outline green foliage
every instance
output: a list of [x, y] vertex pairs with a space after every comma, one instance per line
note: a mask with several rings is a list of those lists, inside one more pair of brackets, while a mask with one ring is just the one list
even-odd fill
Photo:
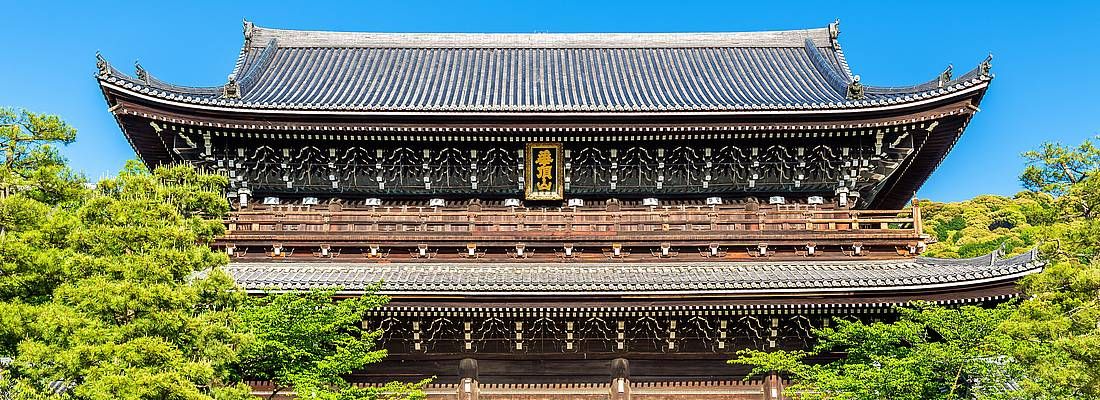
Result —
[[[1046, 143], [1041, 150], [1024, 153], [1029, 165], [1020, 178], [1027, 190], [1011, 198], [987, 195], [956, 203], [919, 202], [927, 229], [936, 239], [925, 255], [944, 257], [974, 257], [1000, 249], [1011, 255], [1038, 248], [1046, 264], [1043, 272], [1023, 279], [1021, 302], [991, 310], [973, 307], [950, 309], [920, 305], [914, 309], [902, 309], [899, 321], [892, 323], [864, 323], [839, 321], [836, 328], [815, 331], [820, 343], [810, 352], [742, 352], [735, 362], [753, 366], [754, 373], [780, 371], [798, 380], [789, 393], [801, 399], [939, 399], [962, 398], [1019, 399], [1100, 399], [1100, 217], [1100, 152], [1090, 140], [1075, 148]], [[825, 355], [846, 355], [832, 362]]]
[[1013, 254], [1027, 251], [1037, 244], [1041, 227], [1031, 222], [1040, 223], [1048, 220], [1047, 210], [1032, 196], [1024, 192], [1012, 198], [989, 195], [979, 196], [971, 200], [955, 203], [942, 203], [927, 201], [918, 201], [926, 229], [937, 241], [927, 249], [926, 255], [935, 257], [958, 258], [981, 256], [1002, 248], [1006, 253]]
[[386, 355], [372, 348], [377, 332], [362, 333], [357, 327], [364, 310], [386, 301], [377, 295], [333, 303], [330, 292], [279, 295], [250, 300], [219, 267], [227, 263], [227, 256], [208, 247], [225, 230], [222, 220], [230, 208], [223, 197], [226, 177], [202, 173], [188, 166], [163, 167], [150, 171], [137, 162], [130, 162], [122, 172], [91, 187], [69, 170], [52, 145], [72, 142], [75, 132], [57, 117], [2, 109], [0, 113], [0, 225], [0, 400], [78, 399], [107, 399], [230, 400], [254, 398], [241, 379], [271, 378], [315, 399], [422, 398], [418, 384], [392, 384], [382, 388], [364, 389], [351, 386], [339, 377]]
[[[743, 350], [732, 363], [752, 365], [755, 375], [775, 371], [789, 375], [797, 382], [788, 388], [788, 394], [799, 399], [875, 399], [921, 400], [928, 399], [1004, 399], [1019, 398], [1015, 392], [1002, 383], [1017, 380], [1018, 373], [1016, 364], [1005, 361], [1003, 346], [1006, 339], [996, 327], [1013, 312], [1008, 306], [991, 309], [972, 307], [949, 309], [916, 303], [912, 308], [899, 309], [900, 319], [892, 324], [879, 322], [868, 324], [838, 319], [836, 327], [817, 330], [817, 343], [811, 352], [787, 351], [766, 352], [755, 350]], [[826, 355], [835, 351], [843, 352], [846, 356], [830, 363], [809, 363], [813, 356]]]
[[325, 400], [424, 398], [419, 389], [425, 382], [414, 384], [392, 383], [383, 387], [371, 388], [355, 387], [341, 377], [382, 359], [387, 352], [374, 348], [374, 341], [381, 335], [381, 331], [366, 332], [359, 328], [364, 312], [387, 302], [388, 298], [372, 295], [333, 301], [333, 290], [316, 290], [305, 293], [278, 293], [255, 298], [242, 308], [239, 316], [242, 328], [250, 335], [250, 340], [243, 345], [240, 354], [241, 375], [272, 381], [275, 386], [271, 397], [292, 387], [299, 398]]
[[208, 199], [220, 197], [225, 177], [201, 174], [186, 166], [152, 170], [132, 169], [93, 188], [79, 188], [81, 201], [52, 206], [18, 191], [0, 199], [0, 218], [10, 227], [0, 240], [0, 354], [15, 356], [11, 366], [6, 369], [9, 379], [28, 393], [49, 393], [60, 385], [68, 397], [87, 399], [210, 398], [211, 393], [242, 392], [228, 374], [237, 357], [234, 348], [241, 337], [228, 326], [236, 299], [232, 296], [208, 296], [210, 292], [232, 293], [232, 282], [216, 271], [207, 278], [192, 280], [193, 272], [214, 269], [228, 261], [225, 256], [206, 246], [223, 229], [219, 219], [228, 209]]
[[1012, 354], [1029, 367], [1029, 379], [1020, 382], [1037, 398], [1078, 399], [1094, 399], [1100, 397], [1100, 304], [1097, 297], [1100, 292], [1100, 263], [1094, 260], [1087, 264], [1076, 260], [1051, 262], [1042, 273], [1025, 280], [1023, 289], [1031, 296], [1020, 305], [1018, 312], [1001, 328], [1014, 339]]
[[1041, 248], [1048, 263], [1043, 272], [1024, 279], [1021, 287], [1027, 296], [1014, 316], [1001, 327], [1015, 340], [1012, 354], [1029, 367], [1029, 378], [1020, 383], [1036, 398], [1100, 399], [1100, 221], [1095, 212], [1095, 205], [1100, 204], [1100, 154], [1089, 140], [1075, 149], [1054, 145], [1045, 145], [1040, 162], [1043, 173], [1035, 172], [1034, 165], [1025, 172], [1023, 180], [1033, 179], [1028, 174], [1045, 177], [1047, 183], [1039, 189], [1062, 194], [1049, 205], [1059, 216], [1054, 223], [1042, 226], [1044, 241]]
[[1025, 153], [1030, 163], [1021, 178], [1026, 186], [1042, 193], [1058, 196], [1045, 205], [1052, 215], [1041, 228], [1043, 240], [1040, 248], [1048, 263], [1042, 273], [1024, 279], [1021, 287], [1027, 296], [1011, 319], [1001, 326], [1014, 340], [1011, 354], [1028, 367], [1028, 378], [1020, 382], [1034, 398], [1100, 399], [1100, 217], [1096, 216], [1100, 199], [1100, 151], [1090, 139], [1082, 144], [1074, 148], [1048, 143], [1039, 151]]
[[[80, 184], [84, 180], [69, 169], [55, 147], [58, 144], [69, 144], [75, 140], [76, 130], [65, 123], [57, 116], [7, 108], [0, 108], [0, 199], [16, 192], [22, 192], [25, 196], [53, 204], [67, 200], [71, 200], [81, 192]], [[5, 225], [0, 225], [1, 232]]]
[[1020, 179], [1025, 188], [1032, 191], [1061, 195], [1069, 192], [1070, 187], [1077, 183], [1086, 175], [1094, 173], [1100, 168], [1100, 149], [1090, 140], [1086, 140], [1076, 148], [1070, 148], [1057, 143], [1045, 143], [1040, 150], [1024, 152], [1024, 158], [1028, 161], [1028, 165], [1021, 175]]
[[1041, 150], [1023, 153], [1029, 163], [1020, 179], [1025, 188], [1036, 192], [1047, 193], [1057, 197], [1060, 208], [1068, 218], [1077, 217], [1092, 218], [1100, 206], [1100, 181], [1093, 179], [1100, 169], [1100, 150], [1092, 140], [1087, 140], [1074, 149], [1055, 143], [1045, 143]]

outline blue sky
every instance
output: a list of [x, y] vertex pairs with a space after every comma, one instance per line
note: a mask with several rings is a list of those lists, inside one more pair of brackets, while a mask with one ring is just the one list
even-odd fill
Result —
[[231, 70], [242, 41], [241, 22], [244, 17], [263, 26], [302, 29], [418, 32], [645, 32], [765, 30], [822, 27], [837, 18], [841, 19], [841, 43], [852, 69], [869, 85], [897, 85], [922, 82], [934, 77], [951, 63], [957, 71], [968, 71], [992, 51], [996, 78], [976, 117], [951, 154], [919, 192], [919, 197], [945, 201], [961, 200], [983, 193], [1011, 195], [1020, 189], [1017, 176], [1023, 167], [1019, 154], [1047, 140], [1075, 144], [1100, 132], [1100, 47], [1100, 3], [1042, 2], [942, 2], [902, 3], [875, 1], [754, 2], [630, 1], [441, 1], [253, 2], [195, 1], [165, 2], [1, 2], [5, 14], [0, 33], [0, 106], [25, 107], [35, 111], [59, 114], [79, 130], [78, 141], [64, 150], [74, 166], [94, 179], [115, 172], [134, 155], [108, 111], [94, 80], [94, 54], [98, 49], [115, 65], [128, 72], [135, 59], [158, 78], [181, 84], [220, 85]]

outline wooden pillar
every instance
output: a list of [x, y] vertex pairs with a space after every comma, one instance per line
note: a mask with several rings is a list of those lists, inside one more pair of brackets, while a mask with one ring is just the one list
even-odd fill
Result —
[[777, 373], [772, 372], [764, 379], [764, 391], [763, 400], [785, 400], [788, 398], [783, 395], [783, 391], [785, 388], [785, 384], [782, 378]]
[[479, 396], [478, 369], [478, 365], [475, 359], [467, 358], [461, 360], [459, 364], [459, 374], [460, 380], [457, 391], [457, 400], [478, 400]]
[[610, 365], [611, 379], [610, 400], [631, 400], [631, 392], [629, 376], [629, 361], [622, 358], [612, 359]]
[[917, 199], [914, 198], [912, 201], [912, 211], [913, 227], [916, 235], [919, 236], [923, 234], [923, 227], [920, 210]]

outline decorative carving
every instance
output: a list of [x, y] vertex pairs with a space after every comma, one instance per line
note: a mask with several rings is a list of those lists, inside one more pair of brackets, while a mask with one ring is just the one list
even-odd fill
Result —
[[943, 87], [949, 84], [953, 78], [953, 65], [949, 64], [947, 68], [939, 75], [938, 80], [938, 86]]
[[782, 348], [806, 348], [810, 347], [813, 336], [812, 331], [814, 327], [808, 317], [801, 315], [795, 315], [781, 321], [777, 331], [778, 344]]
[[526, 334], [528, 345], [525, 349], [530, 352], [549, 353], [555, 353], [564, 351], [565, 336], [557, 321], [546, 317], [538, 319], [531, 323], [527, 324], [528, 328]]
[[290, 167], [284, 172], [288, 182], [292, 185], [304, 185], [310, 187], [323, 187], [328, 185], [330, 181], [328, 177], [335, 171], [331, 171], [327, 160], [331, 159], [318, 148], [313, 146], [306, 146], [300, 150], [290, 158]]
[[407, 353], [412, 350], [409, 344], [412, 338], [409, 327], [411, 321], [390, 317], [382, 320], [375, 325], [375, 330], [383, 332], [378, 339], [380, 345], [392, 351]]
[[693, 316], [682, 321], [679, 326], [676, 337], [678, 342], [677, 349], [687, 352], [713, 352], [717, 350], [717, 343], [716, 339], [718, 335], [717, 325], [710, 320], [701, 316]]
[[149, 83], [149, 76], [147, 72], [136, 59], [134, 65], [137, 79], [141, 80], [147, 84]]
[[992, 76], [991, 72], [993, 55], [990, 52], [985, 59], [979, 64], [978, 69], [978, 74], [982, 76], [986, 76], [987, 77]]
[[461, 324], [456, 322], [449, 318], [435, 318], [422, 325], [428, 326], [424, 332], [424, 338], [427, 347], [427, 351], [432, 352], [450, 353], [459, 352], [462, 347], [463, 335]]
[[572, 188], [585, 188], [610, 187], [612, 172], [611, 165], [615, 162], [609, 158], [609, 151], [600, 148], [592, 147], [586, 147], [574, 152], [574, 157], [572, 163]]
[[748, 186], [751, 175], [750, 169], [752, 154], [737, 146], [724, 146], [719, 148], [713, 159], [712, 186]]
[[794, 174], [793, 170], [797, 163], [796, 159], [787, 148], [781, 145], [775, 145], [767, 148], [757, 159], [759, 166], [760, 173], [758, 177], [759, 180], [783, 183], [790, 183]]
[[614, 343], [616, 339], [615, 331], [610, 326], [607, 321], [602, 318], [594, 317], [586, 319], [579, 324], [576, 335], [579, 342], [579, 350], [583, 352], [611, 352], [615, 347]]
[[861, 83], [859, 75], [855, 75], [852, 81], [848, 83], [846, 98], [849, 100], [861, 100], [865, 98], [864, 87]]
[[638, 147], [631, 147], [620, 153], [621, 157], [619, 161], [619, 187], [627, 189], [637, 189], [652, 190], [656, 188], [658, 165], [658, 161], [656, 157], [656, 151], [650, 148]]
[[478, 168], [476, 172], [480, 191], [509, 191], [516, 188], [515, 183], [519, 178], [517, 170], [519, 163], [516, 152], [501, 148], [492, 148], [485, 150], [479, 150], [477, 162]]
[[241, 94], [240, 91], [240, 86], [237, 81], [235, 74], [230, 74], [227, 79], [228, 81], [223, 87], [223, 97], [230, 98], [239, 98]]
[[839, 18], [833, 22], [828, 25], [828, 30], [831, 43], [834, 48], [839, 46], [838, 42], [838, 38], [840, 33], [839, 24], [840, 23]]
[[[736, 313], [727, 314], [705, 311], [671, 314], [639, 311], [629, 315], [598, 314], [585, 317], [568, 317], [551, 315], [505, 316], [480, 315], [464, 320], [448, 315], [405, 317], [381, 316], [369, 321], [367, 325], [383, 331], [380, 340], [381, 345], [392, 353], [420, 352], [437, 353], [506, 353], [549, 354], [567, 352], [607, 353], [626, 352], [654, 353], [658, 352], [713, 353], [731, 354], [743, 349], [764, 349], [771, 346], [782, 349], [806, 349], [813, 345], [813, 329], [827, 326], [831, 317], [796, 314], [783, 316], [761, 313], [745, 315]], [[858, 316], [846, 314], [845, 319], [858, 320]]]
[[361, 147], [351, 147], [344, 149], [343, 154], [339, 154], [335, 159], [331, 161], [336, 172], [336, 187], [347, 189], [351, 189], [365, 187], [377, 187], [376, 177], [379, 175], [379, 161], [375, 154]]
[[417, 152], [410, 148], [403, 147], [394, 149], [383, 159], [382, 178], [390, 187], [408, 189], [425, 189], [422, 178], [426, 175], [424, 169], [427, 165], [421, 157], [422, 152]]
[[477, 329], [474, 333], [476, 348], [478, 352], [505, 353], [509, 352], [515, 347], [511, 345], [511, 331], [503, 320], [499, 318], [487, 318], [481, 322]]
[[673, 186], [694, 187], [701, 186], [707, 171], [703, 158], [702, 152], [690, 147], [681, 146], [674, 148], [671, 152], [671, 156], [667, 158], [665, 166], [668, 172], [666, 175], [665, 185]]
[[759, 319], [754, 316], [743, 316], [734, 321], [731, 321], [732, 328], [729, 336], [732, 340], [731, 349], [743, 349], [748, 348], [752, 349], [763, 350], [766, 342], [765, 336], [765, 329]]
[[[895, 171], [918, 141], [907, 129], [880, 132], [881, 140], [832, 140], [795, 147], [788, 145], [749, 147], [749, 143], [706, 148], [709, 143], [688, 143], [668, 149], [636, 146], [618, 147], [611, 144], [594, 144], [572, 149], [564, 148], [559, 157], [569, 151], [571, 157], [563, 160], [562, 179], [571, 182], [567, 192], [576, 195], [609, 195], [647, 193], [695, 193], [766, 192], [770, 191], [831, 193], [842, 185], [852, 191], [874, 190], [874, 185]], [[458, 143], [427, 147], [370, 147], [352, 146], [337, 148], [306, 145], [296, 148], [273, 148], [267, 145], [225, 149], [226, 140], [215, 138], [204, 142], [203, 161], [197, 151], [178, 154], [194, 163], [216, 163], [231, 175], [231, 189], [248, 187], [269, 192], [390, 194], [429, 195], [441, 194], [517, 196], [524, 191], [518, 183], [523, 181], [522, 144], [478, 148]], [[190, 143], [185, 134], [177, 131], [177, 136]]]
[[243, 47], [251, 47], [251, 45], [254, 29], [255, 28], [254, 23], [243, 19], [243, 34], [245, 42]]
[[468, 156], [469, 153], [461, 151], [455, 148], [444, 148], [430, 154], [429, 165], [433, 167], [428, 170], [427, 175], [433, 187], [467, 187], [470, 185], [471, 167], [471, 161]]
[[664, 337], [665, 326], [651, 316], [642, 316], [632, 321], [627, 332], [630, 338], [627, 343], [630, 349], [634, 351], [665, 351], [666, 349], [662, 344]]
[[110, 72], [109, 64], [99, 51], [95, 52], [96, 62], [96, 66], [100, 75], [106, 75]]

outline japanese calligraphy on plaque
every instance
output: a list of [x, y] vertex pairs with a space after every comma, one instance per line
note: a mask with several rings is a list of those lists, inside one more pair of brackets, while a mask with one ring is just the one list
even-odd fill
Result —
[[529, 143], [526, 147], [525, 161], [526, 165], [525, 180], [525, 199], [530, 200], [563, 200], [563, 174], [562, 145], [558, 143]]

